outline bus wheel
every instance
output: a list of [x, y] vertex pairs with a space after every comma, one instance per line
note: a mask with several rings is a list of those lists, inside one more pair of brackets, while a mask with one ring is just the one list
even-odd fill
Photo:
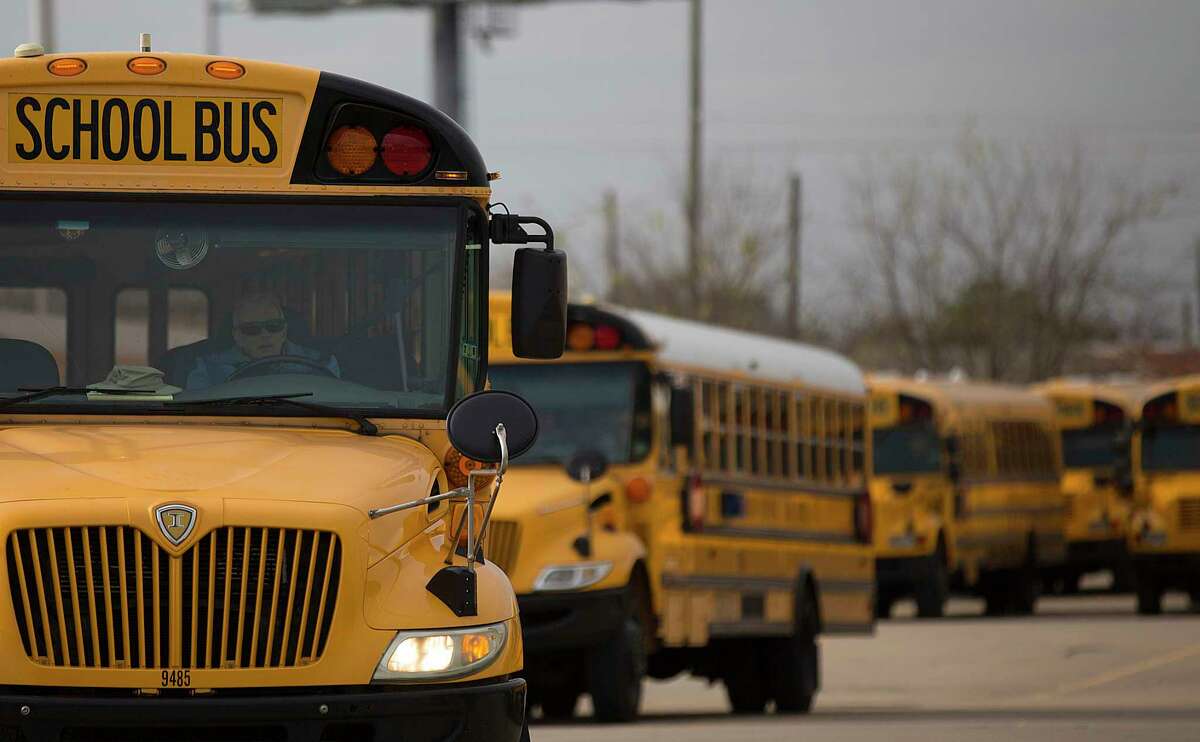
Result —
[[875, 617], [878, 619], [886, 619], [890, 618], [893, 605], [893, 598], [889, 595], [881, 593], [877, 593], [875, 600]]
[[722, 653], [723, 665], [722, 677], [730, 705], [734, 713], [747, 715], [764, 713], [768, 697], [762, 664], [759, 660], [759, 649], [757, 642], [749, 640], [728, 645]]
[[543, 716], [546, 720], [568, 720], [573, 718], [579, 694], [573, 687], [563, 686], [550, 686], [542, 689], [539, 704], [542, 710]]
[[1153, 577], [1143, 574], [1138, 576], [1136, 585], [1137, 611], [1139, 615], [1157, 615], [1162, 613], [1162, 607], [1163, 589]]
[[943, 616], [949, 592], [949, 577], [943, 549], [939, 546], [938, 550], [929, 558], [924, 574], [924, 578], [917, 584], [915, 597], [917, 605], [917, 614], [919, 618], [939, 618]]
[[528, 720], [526, 719], [521, 733], [520, 742], [531, 742], [528, 723]]
[[1002, 575], [992, 572], [981, 576], [978, 590], [985, 603], [985, 615], [992, 617], [1004, 616], [1009, 612], [1011, 605], [1008, 581], [1004, 579]]
[[809, 712], [820, 685], [820, 650], [816, 639], [819, 620], [816, 602], [811, 595], [805, 595], [795, 631], [791, 637], [768, 641], [771, 686], [777, 713], [800, 714]]
[[588, 662], [589, 674], [589, 691], [593, 701], [595, 720], [604, 723], [632, 722], [638, 716], [642, 693], [642, 683], [646, 670], [646, 659], [645, 640], [641, 621], [635, 612], [627, 617], [622, 630], [618, 631], [609, 642], [604, 643], [594, 649]]

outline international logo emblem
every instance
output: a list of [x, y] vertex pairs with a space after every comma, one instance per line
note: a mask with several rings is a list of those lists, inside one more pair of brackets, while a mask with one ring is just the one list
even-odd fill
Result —
[[180, 504], [168, 504], [157, 507], [155, 511], [156, 520], [161, 531], [168, 541], [175, 546], [182, 544], [191, 534], [195, 528], [197, 517], [197, 511], [192, 507]]

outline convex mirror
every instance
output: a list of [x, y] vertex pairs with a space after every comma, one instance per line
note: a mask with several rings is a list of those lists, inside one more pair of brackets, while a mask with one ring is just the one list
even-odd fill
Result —
[[603, 476], [607, 471], [609, 464], [607, 457], [602, 453], [593, 449], [586, 449], [575, 452], [566, 463], [566, 471], [571, 478], [578, 482], [593, 481]]
[[447, 418], [447, 431], [452, 445], [466, 457], [485, 463], [499, 463], [502, 457], [500, 444], [495, 432], [497, 425], [502, 423], [505, 427], [509, 458], [513, 459], [525, 453], [537, 439], [538, 427], [537, 418], [531, 406], [521, 396], [498, 390], [487, 390], [467, 396], [452, 407]]

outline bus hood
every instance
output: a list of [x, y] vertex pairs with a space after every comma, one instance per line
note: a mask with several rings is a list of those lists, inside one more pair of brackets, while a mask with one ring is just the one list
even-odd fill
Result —
[[583, 505], [605, 494], [615, 497], [619, 489], [615, 481], [607, 476], [594, 480], [588, 488], [569, 477], [561, 465], [514, 466], [505, 476], [500, 496], [497, 500], [493, 516], [502, 520], [523, 520], [527, 518], [551, 516], [572, 512], [583, 524], [584, 514]]
[[[232, 518], [231, 510], [265, 520], [298, 504], [323, 505], [326, 512], [339, 512], [354, 529], [365, 527], [368, 510], [428, 495], [439, 468], [435, 455], [414, 441], [397, 436], [369, 438], [341, 430], [184, 425], [144, 423], [130, 424], [12, 426], [0, 429], [0, 452], [6, 486], [0, 489], [0, 503], [82, 500], [126, 523], [142, 522], [145, 511], [167, 503], [183, 503], [201, 511], [197, 534]], [[368, 537], [375, 552], [392, 550], [429, 526], [423, 508], [374, 521]]]

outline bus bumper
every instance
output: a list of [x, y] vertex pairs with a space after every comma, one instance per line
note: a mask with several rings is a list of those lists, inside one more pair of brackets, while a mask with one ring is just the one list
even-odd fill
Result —
[[1148, 579], [1163, 589], [1181, 589], [1190, 591], [1196, 589], [1200, 572], [1200, 552], [1176, 552], [1172, 553], [1148, 554], [1134, 554], [1133, 561], [1136, 578], [1140, 580]]
[[928, 577], [930, 560], [928, 556], [900, 557], [880, 558], [876, 560], [876, 578], [878, 595], [896, 598], [912, 595], [915, 591], [917, 585]]
[[505, 681], [458, 687], [443, 685], [434, 687], [364, 686], [310, 690], [284, 695], [277, 689], [261, 689], [252, 695], [240, 691], [238, 696], [104, 697], [65, 694], [0, 693], [0, 738], [37, 742], [157, 740], [185, 739], [191, 742], [250, 740], [269, 742], [349, 742], [353, 740], [392, 741], [517, 742], [521, 739], [525, 718], [526, 681], [516, 678]]
[[629, 591], [623, 587], [618, 589], [583, 592], [519, 595], [518, 600], [526, 656], [575, 649], [590, 648], [613, 636], [620, 628], [629, 611]]
[[1077, 572], [1087, 572], [1105, 569], [1114, 569], [1119, 568], [1129, 559], [1125, 539], [1107, 539], [1105, 540], [1088, 540], [1072, 541], [1068, 543], [1067, 560], [1066, 565], [1068, 569]]

